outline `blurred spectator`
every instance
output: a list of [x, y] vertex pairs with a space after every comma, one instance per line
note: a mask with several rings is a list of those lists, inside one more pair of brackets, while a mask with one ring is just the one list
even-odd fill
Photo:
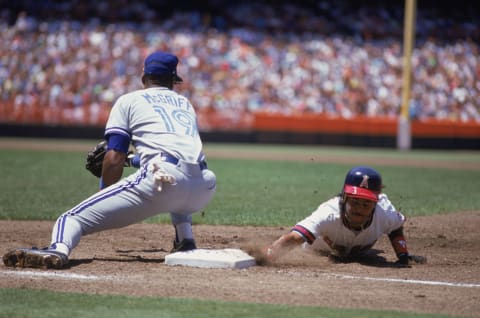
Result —
[[[401, 108], [403, 6], [395, 1], [378, 1], [359, 3], [352, 1], [309, 1], [293, 4], [282, 1], [264, 1], [234, 4], [226, 1], [210, 0], [200, 6], [193, 1], [181, 1], [174, 6], [167, 1], [35, 1], [17, 0], [15, 4], [1, 5], [0, 22], [0, 121], [103, 125], [110, 108], [117, 96], [142, 86], [138, 79], [144, 57], [153, 50], [160, 49], [175, 52], [180, 58], [179, 72], [185, 80], [180, 91], [198, 105], [202, 129], [218, 128], [219, 122], [211, 124], [207, 119], [221, 113], [222, 128], [233, 128], [249, 122], [248, 114], [261, 111], [289, 114], [317, 113], [348, 118], [359, 115], [397, 117]], [[418, 9], [416, 46], [413, 55], [413, 77], [410, 107], [412, 118], [420, 120], [432, 118], [460, 121], [480, 121], [480, 57], [478, 43], [480, 39], [480, 19], [477, 5], [463, 11], [433, 5]]]

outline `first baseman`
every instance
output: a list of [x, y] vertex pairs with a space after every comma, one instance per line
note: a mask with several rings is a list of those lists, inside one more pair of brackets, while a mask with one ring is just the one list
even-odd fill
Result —
[[[45, 249], [21, 248], [12, 250], [4, 255], [3, 259], [6, 266], [21, 267], [61, 268], [67, 265], [69, 255], [79, 243], [82, 236], [105, 230], [123, 227], [143, 220], [160, 213], [170, 213], [176, 234], [173, 251], [184, 251], [196, 248], [192, 228], [192, 214], [204, 208], [212, 198], [216, 189], [216, 176], [207, 166], [197, 125], [197, 118], [194, 108], [188, 99], [173, 90], [174, 85], [183, 81], [177, 74], [178, 57], [169, 53], [159, 51], [151, 54], [145, 59], [142, 80], [144, 89], [134, 91], [119, 97], [112, 108], [105, 130], [105, 138], [108, 146], [103, 161], [101, 176], [101, 190], [60, 216], [53, 227], [50, 246]], [[128, 151], [132, 144], [140, 158], [140, 168], [128, 177], [121, 179]]]
[[412, 263], [424, 263], [426, 258], [409, 254], [403, 230], [405, 216], [395, 209], [385, 193], [382, 193], [382, 179], [380, 174], [373, 168], [366, 166], [359, 166], [351, 169], [347, 174], [340, 194], [321, 204], [312, 214], [296, 224], [289, 232], [283, 235], [269, 246], [262, 250], [259, 260], [269, 262], [274, 261], [293, 247], [303, 245], [304, 248], [311, 249], [325, 255], [330, 255], [340, 260], [353, 259], [368, 251], [383, 234], [387, 235], [398, 258], [397, 265], [408, 265]]

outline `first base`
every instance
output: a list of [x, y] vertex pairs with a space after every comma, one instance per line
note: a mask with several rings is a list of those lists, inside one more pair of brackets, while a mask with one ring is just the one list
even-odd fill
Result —
[[165, 264], [170, 265], [180, 265], [193, 267], [210, 268], [232, 268], [241, 269], [256, 265], [255, 259], [251, 256], [239, 249], [197, 249], [189, 251], [183, 252], [178, 252], [170, 254], [165, 257]]

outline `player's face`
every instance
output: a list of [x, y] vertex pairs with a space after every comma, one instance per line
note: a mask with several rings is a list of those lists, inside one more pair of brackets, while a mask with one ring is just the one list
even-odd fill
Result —
[[361, 227], [367, 222], [368, 222], [373, 212], [376, 202], [368, 200], [350, 197], [347, 196], [345, 210], [346, 216], [349, 223], [352, 227]]

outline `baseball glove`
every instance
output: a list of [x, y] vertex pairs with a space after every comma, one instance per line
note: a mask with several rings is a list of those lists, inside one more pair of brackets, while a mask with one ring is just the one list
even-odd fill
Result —
[[104, 139], [103, 141], [99, 142], [92, 150], [87, 153], [86, 160], [86, 169], [92, 173], [96, 177], [100, 178], [102, 174], [102, 170], [103, 162], [107, 149], [107, 143]]

